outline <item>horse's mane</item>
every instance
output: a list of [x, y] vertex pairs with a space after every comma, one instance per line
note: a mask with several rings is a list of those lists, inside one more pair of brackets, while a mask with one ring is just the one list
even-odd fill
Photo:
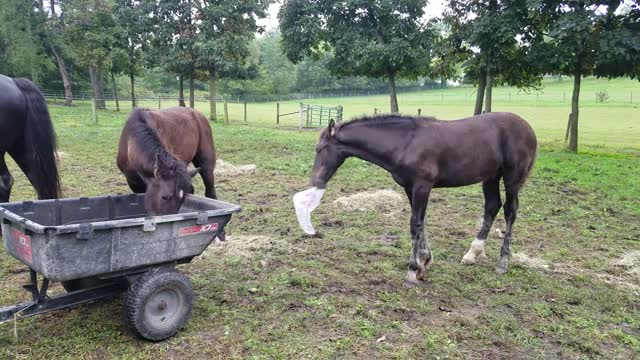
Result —
[[340, 128], [348, 128], [360, 126], [377, 127], [411, 128], [414, 128], [418, 126], [420, 122], [433, 122], [438, 120], [434, 117], [418, 117], [406, 116], [395, 114], [382, 114], [384, 115], [368, 116], [357, 118], [342, 124]]
[[171, 179], [175, 179], [176, 183], [180, 189], [189, 188], [187, 182], [190, 177], [187, 171], [187, 167], [185, 163], [177, 159], [167, 151], [161, 142], [157, 134], [148, 124], [146, 118], [151, 112], [151, 110], [139, 108], [134, 110], [129, 117], [129, 123], [132, 138], [136, 141], [140, 149], [152, 165], [158, 160], [158, 170], [162, 178]]

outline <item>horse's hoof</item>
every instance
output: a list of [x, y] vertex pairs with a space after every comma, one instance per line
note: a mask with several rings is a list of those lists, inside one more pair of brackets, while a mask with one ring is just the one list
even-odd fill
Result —
[[498, 267], [495, 270], [496, 274], [501, 275], [505, 274], [507, 271], [507, 269], [506, 268]]
[[417, 282], [413, 282], [408, 280], [405, 280], [403, 283], [403, 287], [406, 289], [411, 289], [417, 286], [418, 284]]
[[418, 283], [418, 274], [414, 271], [409, 271], [406, 276], [404, 281], [403, 286], [408, 289], [415, 287]]
[[461, 264], [464, 265], [474, 265], [476, 263], [476, 259], [474, 258], [468, 257], [466, 256], [461, 260]]

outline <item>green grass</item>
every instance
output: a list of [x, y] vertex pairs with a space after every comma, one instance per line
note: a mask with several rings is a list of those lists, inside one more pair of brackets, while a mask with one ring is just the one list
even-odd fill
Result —
[[[640, 146], [640, 82], [627, 79], [608, 80], [592, 78], [582, 80], [579, 125], [579, 145], [583, 150], [603, 152], [608, 148], [616, 151], [639, 152]], [[555, 79], [546, 79], [540, 92], [525, 93], [514, 88], [502, 87], [495, 88], [493, 94], [493, 111], [508, 111], [518, 114], [530, 122], [542, 142], [559, 148], [564, 141], [565, 131], [570, 108], [570, 101], [573, 83], [570, 78], [559, 81]], [[442, 119], [456, 119], [472, 115], [475, 98], [475, 89], [467, 87], [398, 94], [400, 111], [414, 116], [420, 108], [422, 115], [435, 116]], [[293, 113], [299, 111], [299, 102], [330, 106], [343, 105], [345, 120], [375, 112], [386, 112], [389, 108], [389, 98], [385, 95], [364, 97], [342, 97], [280, 102], [280, 114]], [[276, 102], [247, 104], [247, 124], [256, 127], [276, 127]], [[77, 107], [60, 109], [60, 115], [79, 123], [92, 123], [91, 108], [87, 102], [79, 102]], [[244, 104], [228, 102], [229, 122], [244, 125]], [[297, 128], [299, 122], [298, 113], [281, 118], [279, 127]], [[196, 100], [196, 108], [205, 114], [209, 115], [209, 102]], [[597, 91], [606, 91], [611, 98], [603, 103], [596, 102], [595, 95]], [[157, 100], [140, 100], [139, 107], [158, 108]], [[98, 122], [102, 124], [112, 116], [99, 111]], [[123, 118], [128, 111], [129, 102], [121, 102]], [[174, 106], [173, 102], [162, 100], [160, 107]], [[223, 118], [223, 104], [218, 104], [218, 117]], [[115, 109], [114, 103], [108, 103], [108, 109]], [[634, 93], [633, 102], [629, 101]]]
[[[225, 249], [212, 249], [211, 253], [179, 268], [191, 278], [196, 292], [196, 302], [192, 319], [176, 337], [156, 345], [133, 337], [121, 319], [121, 298], [0, 325], [0, 358], [70, 359], [247, 358], [385, 358], [395, 359], [418, 358], [636, 358], [640, 352], [640, 307], [637, 296], [624, 284], [638, 284], [640, 278], [615, 265], [621, 256], [640, 249], [640, 159], [637, 141], [637, 108], [593, 105], [582, 110], [582, 119], [601, 114], [582, 122], [584, 152], [576, 155], [565, 152], [557, 132], [563, 133], [565, 109], [552, 106], [530, 107], [519, 105], [532, 122], [542, 144], [532, 176], [521, 194], [519, 216], [515, 228], [514, 251], [549, 261], [557, 271], [544, 272], [513, 263], [507, 275], [497, 276], [493, 270], [499, 258], [500, 240], [492, 232], [487, 247], [488, 261], [469, 268], [459, 263], [475, 234], [482, 209], [481, 186], [435, 190], [429, 204], [427, 230], [436, 257], [424, 283], [407, 291], [401, 286], [410, 249], [408, 204], [402, 203], [398, 214], [390, 215], [377, 211], [351, 212], [332, 204], [339, 197], [373, 189], [401, 190], [384, 171], [361, 161], [349, 159], [329, 185], [323, 202], [312, 217], [321, 237], [306, 237], [298, 229], [291, 201], [292, 194], [307, 187], [317, 134], [257, 126], [214, 124], [214, 132], [220, 158], [235, 164], [257, 164], [256, 175], [217, 178], [217, 189], [221, 199], [241, 204], [243, 209], [227, 227], [230, 242], [249, 235], [262, 235], [271, 240], [271, 245], [261, 245], [248, 256]], [[59, 137], [64, 196], [96, 195], [129, 192], [125, 182], [115, 166], [116, 144], [126, 115], [102, 111], [97, 126], [74, 108], [50, 107]], [[19, 287], [27, 277], [16, 260], [2, 252], [0, 256], [0, 306], [24, 301], [28, 295]], [[16, 180], [13, 200], [34, 198], [33, 191], [13, 162], [9, 164]], [[610, 126], [601, 122], [620, 112], [630, 114], [626, 122], [635, 129], [609, 136]], [[444, 114], [468, 113], [468, 105], [433, 107]], [[495, 227], [505, 227], [500, 214]], [[203, 191], [200, 181], [196, 181], [198, 193]]]

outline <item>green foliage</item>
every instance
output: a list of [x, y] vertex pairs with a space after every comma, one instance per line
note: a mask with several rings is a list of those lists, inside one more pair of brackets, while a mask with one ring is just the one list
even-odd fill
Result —
[[39, 75], [51, 69], [54, 65], [48, 57], [35, 29], [40, 25], [39, 19], [34, 15], [32, 5], [28, 2], [13, 0], [0, 0], [0, 73], [7, 74], [16, 77], [28, 77], [37, 81]]
[[238, 2], [233, 1], [227, 2], [196, 2], [198, 25], [198, 33], [195, 45], [197, 56], [197, 66], [201, 69], [220, 77], [240, 79], [255, 77], [257, 70], [254, 63], [250, 62], [252, 56], [250, 45], [255, 33], [263, 31], [262, 27], [257, 25], [256, 19], [266, 17], [266, 10], [272, 0], [253, 0]]
[[539, 87], [543, 72], [537, 64], [529, 55], [530, 44], [537, 39], [534, 25], [528, 15], [527, 2], [516, 0], [450, 0], [443, 21], [448, 36], [438, 44], [438, 61], [440, 72], [445, 75], [451, 72], [456, 64], [464, 62], [465, 80], [470, 83], [477, 83], [484, 74], [490, 74], [493, 78], [493, 85], [508, 85], [523, 88]]
[[281, 29], [283, 36], [283, 51], [296, 64], [308, 56], [319, 58], [327, 49], [332, 49], [334, 55], [328, 64], [332, 73], [346, 76], [355, 75], [374, 77], [388, 76], [389, 68], [404, 77], [416, 77], [425, 73], [428, 67], [433, 34], [422, 20], [426, 1], [415, 0], [393, 1], [307, 1], [293, 0], [284, 2], [279, 15]]
[[111, 52], [117, 43], [122, 29], [114, 16], [117, 4], [112, 0], [68, 0], [63, 3], [66, 27], [65, 36], [66, 44], [81, 63], [87, 65], [108, 66], [111, 62]]

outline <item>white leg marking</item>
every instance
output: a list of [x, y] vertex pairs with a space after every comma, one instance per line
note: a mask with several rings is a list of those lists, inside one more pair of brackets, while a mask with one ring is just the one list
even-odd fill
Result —
[[470, 248], [463, 258], [461, 262], [462, 264], [471, 265], [476, 263], [477, 257], [479, 261], [483, 259], [486, 258], [485, 250], [484, 249], [485, 241], [477, 238], [472, 241]]

